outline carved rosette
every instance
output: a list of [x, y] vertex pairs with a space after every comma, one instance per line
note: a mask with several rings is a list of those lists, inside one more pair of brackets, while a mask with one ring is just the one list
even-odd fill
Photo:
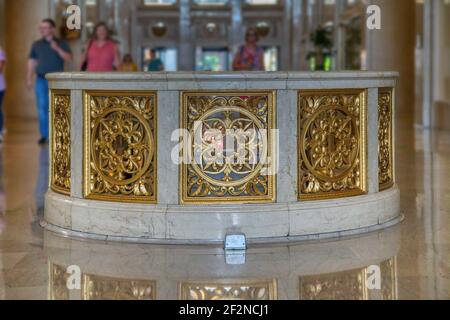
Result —
[[95, 275], [84, 275], [83, 279], [82, 296], [83, 300], [156, 300], [156, 281], [152, 280], [143, 280], [125, 279], [106, 277]]
[[64, 194], [70, 195], [71, 187], [71, 106], [70, 91], [60, 91], [56, 90], [51, 92], [51, 116], [52, 130], [50, 146], [51, 144], [51, 186], [53, 191]]
[[365, 194], [366, 188], [366, 90], [346, 90], [306, 91], [299, 92], [298, 117], [298, 154], [299, 158], [298, 177], [298, 184], [299, 200], [311, 200], [330, 199]]
[[[377, 265], [372, 266], [370, 271], [366, 268], [345, 271], [334, 273], [300, 277], [299, 283], [300, 293], [300, 300], [394, 300], [398, 299], [397, 291], [396, 266], [396, 258], [394, 257]], [[370, 288], [372, 284], [377, 284], [373, 280], [375, 276], [380, 276], [379, 287]]]
[[379, 160], [379, 186], [380, 190], [385, 190], [390, 188], [394, 185], [393, 152], [393, 109], [393, 88], [384, 88], [379, 90], [378, 105], [378, 110], [379, 116], [378, 125], [379, 129], [378, 130], [379, 150], [378, 154]]
[[114, 92], [86, 92], [85, 97], [85, 176], [85, 184], [84, 189], [85, 197], [92, 199], [126, 202], [139, 202], [156, 203], [156, 197], [156, 107], [156, 93]]
[[182, 203], [224, 203], [235, 202], [240, 203], [273, 202], [275, 198], [274, 156], [273, 133], [275, 117], [274, 104], [275, 93], [271, 92], [247, 92], [195, 93], [184, 92], [182, 97], [181, 126], [189, 135], [183, 138], [183, 162], [181, 166], [181, 175], [180, 186]]
[[277, 287], [276, 280], [260, 281], [247, 280], [247, 281], [238, 280], [237, 281], [185, 282], [181, 283], [179, 287], [179, 296], [180, 300], [277, 300]]

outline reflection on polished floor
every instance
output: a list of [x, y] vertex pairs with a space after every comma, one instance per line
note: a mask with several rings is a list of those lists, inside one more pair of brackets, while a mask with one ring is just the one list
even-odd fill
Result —
[[[35, 122], [10, 122], [6, 141], [0, 148], [0, 299], [293, 299], [450, 299], [450, 132], [414, 129], [410, 119], [399, 119], [397, 138], [397, 178], [401, 191], [404, 222], [392, 228], [362, 236], [333, 240], [285, 245], [253, 246], [243, 255], [227, 256], [220, 247], [202, 247], [160, 246], [84, 241], [62, 238], [40, 228], [39, 221], [43, 216], [43, 194], [47, 189], [48, 163], [48, 149], [36, 147]], [[81, 273], [81, 285], [79, 290], [69, 290], [66, 285], [68, 275], [65, 271], [71, 265], [79, 266]], [[381, 276], [381, 289], [372, 289], [367, 279], [375, 266]]]

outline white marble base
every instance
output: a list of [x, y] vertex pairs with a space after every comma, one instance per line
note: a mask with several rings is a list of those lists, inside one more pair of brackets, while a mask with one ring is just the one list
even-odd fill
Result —
[[[198, 279], [224, 279], [243, 278], [264, 279], [277, 278], [290, 275], [295, 276], [333, 273], [362, 268], [396, 257], [400, 248], [400, 231], [397, 227], [391, 229], [369, 234], [364, 236], [347, 238], [339, 241], [329, 241], [262, 247], [258, 246], [249, 248], [246, 253], [246, 264], [230, 266], [226, 263], [224, 249], [211, 246], [192, 246], [188, 247], [170, 246], [142, 246], [131, 244], [110, 243], [65, 239], [48, 232], [44, 233], [44, 249], [51, 262], [62, 266], [78, 265], [84, 273], [95, 274], [120, 278], [143, 279], [179, 280]], [[192, 260], [192, 255], [199, 258]]]
[[133, 242], [189, 243], [222, 242], [227, 233], [236, 232], [245, 233], [250, 242], [275, 242], [290, 240], [304, 240], [334, 237], [362, 233], [392, 225], [401, 220], [399, 191], [396, 187], [384, 192], [336, 200], [279, 204], [186, 206], [180, 205], [142, 205], [96, 201], [71, 198], [49, 191], [46, 198], [45, 220], [42, 225], [52, 231], [67, 235], [102, 240]]
[[[49, 264], [65, 268], [74, 265], [79, 266], [82, 274], [95, 275], [97, 279], [117, 279], [128, 282], [139, 280], [155, 281], [156, 286], [156, 300], [178, 299], [180, 295], [180, 285], [187, 282], [202, 283], [219, 286], [225, 282], [245, 285], [249, 281], [272, 281], [277, 284], [275, 291], [277, 298], [283, 300], [288, 299], [299, 300], [299, 284], [304, 277], [317, 276], [319, 280], [324, 274], [329, 278], [342, 279], [348, 276], [348, 272], [355, 273], [371, 265], [378, 265], [382, 262], [397, 256], [399, 251], [401, 231], [397, 226], [389, 229], [357, 237], [351, 237], [337, 241], [317, 241], [306, 243], [293, 243], [288, 245], [250, 246], [244, 255], [245, 263], [228, 266], [226, 254], [223, 249], [216, 246], [167, 246], [114, 243], [95, 241], [80, 241], [58, 237], [51, 232], [44, 232], [44, 251], [49, 260]], [[49, 292], [56, 292], [59, 282], [50, 277]], [[74, 290], [71, 300], [81, 300], [81, 292]], [[382, 280], [382, 286], [388, 287], [392, 284], [387, 276], [388, 281]], [[395, 263], [392, 271], [396, 272]]]

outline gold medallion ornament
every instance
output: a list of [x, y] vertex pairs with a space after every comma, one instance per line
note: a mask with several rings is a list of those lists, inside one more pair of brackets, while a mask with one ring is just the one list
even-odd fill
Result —
[[276, 280], [261, 281], [259, 280], [218, 280], [216, 281], [183, 282], [179, 286], [179, 299], [182, 300], [277, 300], [277, 285]]
[[156, 203], [156, 94], [145, 92], [85, 92], [85, 149], [84, 172], [84, 196], [91, 199], [128, 202], [137, 202]]
[[70, 92], [62, 90], [51, 90], [51, 139], [50, 143], [51, 165], [51, 187], [53, 191], [64, 194], [70, 195], [71, 187], [71, 105]]
[[379, 160], [379, 185], [380, 191], [391, 188], [394, 184], [393, 136], [393, 88], [384, 88], [379, 90], [378, 105], [379, 120], [378, 121], [378, 130], [379, 150], [378, 154]]
[[183, 146], [180, 180], [181, 203], [240, 203], [273, 202], [275, 198], [274, 147], [272, 141], [274, 137], [272, 129], [275, 129], [275, 95], [273, 91], [267, 92], [186, 92], [182, 94], [181, 118], [181, 127], [188, 134], [181, 139]]
[[347, 89], [345, 90], [301, 91], [299, 95], [298, 112], [298, 152], [299, 156], [298, 179], [299, 200], [316, 200], [337, 198], [365, 194], [366, 188], [366, 90]]

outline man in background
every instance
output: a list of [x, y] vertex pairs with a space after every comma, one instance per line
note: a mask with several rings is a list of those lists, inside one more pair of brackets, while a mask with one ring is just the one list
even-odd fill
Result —
[[148, 65], [148, 71], [153, 72], [164, 71], [164, 65], [161, 59], [157, 58], [156, 55], [156, 51], [155, 49], [151, 49], [150, 55], [150, 59]]
[[60, 72], [64, 71], [64, 63], [72, 60], [71, 52], [67, 43], [55, 37], [56, 31], [56, 23], [51, 19], [43, 19], [39, 26], [39, 30], [42, 37], [41, 39], [33, 43], [29, 56], [28, 64], [27, 85], [29, 89], [33, 89], [34, 75], [36, 75], [36, 80], [34, 85], [39, 121], [40, 131], [41, 137], [39, 141], [40, 145], [47, 144], [49, 137], [49, 120], [48, 116], [49, 108], [49, 103], [48, 82], [45, 78], [46, 74], [54, 72]]

